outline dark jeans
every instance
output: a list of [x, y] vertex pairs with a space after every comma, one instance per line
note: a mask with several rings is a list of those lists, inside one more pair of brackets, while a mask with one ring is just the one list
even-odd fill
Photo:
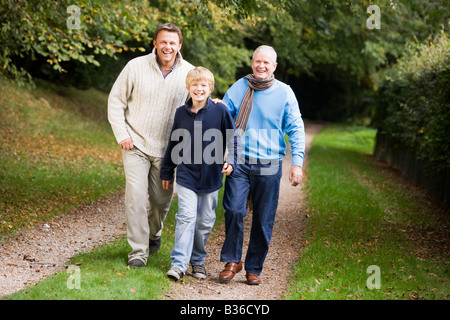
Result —
[[251, 231], [248, 249], [245, 261], [245, 271], [259, 275], [262, 270], [264, 261], [268, 251], [279, 198], [280, 182], [282, 171], [282, 161], [265, 164], [258, 161], [256, 164], [252, 164], [255, 160], [246, 159], [244, 164], [239, 164], [235, 169], [231, 175], [226, 178], [223, 204], [226, 211], [225, 218], [226, 238], [223, 245], [221, 253], [221, 262], [241, 262], [243, 241], [243, 220], [247, 212], [246, 207], [249, 191], [251, 195], [253, 204], [253, 214]]

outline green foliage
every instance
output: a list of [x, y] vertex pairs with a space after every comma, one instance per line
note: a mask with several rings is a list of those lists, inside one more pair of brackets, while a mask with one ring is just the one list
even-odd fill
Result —
[[[235, 80], [236, 69], [249, 63], [250, 51], [243, 46], [243, 28], [234, 21], [234, 10], [224, 17], [224, 13], [217, 5], [204, 1], [122, 1], [106, 2], [98, 0], [80, 0], [76, 4], [80, 11], [66, 13], [71, 1], [14, 1], [0, 0], [2, 21], [0, 25], [0, 74], [14, 79], [21, 85], [28, 83], [34, 85], [32, 76], [45, 77], [50, 80], [73, 85], [84, 89], [94, 85], [107, 91], [125, 63], [131, 58], [151, 51], [153, 31], [159, 23], [171, 22], [180, 26], [184, 33], [184, 46], [185, 58], [195, 64], [210, 68], [217, 77], [217, 91], [223, 94]], [[235, 13], [244, 16], [241, 8]]]
[[[83, 89], [93, 86], [107, 91], [126, 62], [137, 55], [148, 54], [152, 48], [152, 34], [158, 24], [169, 22], [179, 25], [184, 34], [182, 54], [191, 63], [208, 67], [214, 74], [217, 82], [215, 95], [220, 97], [237, 78], [249, 72], [251, 52], [261, 44], [272, 45], [278, 53], [277, 79], [291, 83], [301, 102], [302, 111], [306, 116], [331, 120], [351, 119], [357, 116], [371, 116], [371, 106], [374, 95], [373, 75], [394, 63], [404, 52], [404, 45], [414, 36], [421, 42], [431, 34], [437, 34], [441, 25], [447, 25], [448, 15], [446, 0], [427, 2], [419, 0], [377, 0], [356, 2], [327, 0], [314, 1], [310, 0], [299, 1], [285, 0], [266, 1], [260, 0], [219, 0], [214, 2], [203, 0], [167, 0], [119, 1], [81, 0], [76, 3], [79, 12], [66, 13], [71, 1], [18, 0], [14, 1], [0, 0], [0, 74], [16, 79], [19, 84], [30, 83], [33, 77], [44, 77], [52, 81], [74, 85]], [[374, 4], [381, 8], [381, 29], [369, 30], [367, 8]], [[77, 20], [80, 26], [74, 28]]]
[[[261, 5], [261, 1], [255, 0], [219, 0], [215, 3], [223, 10], [225, 15], [231, 16], [235, 18], [240, 22], [243, 22], [244, 19], [249, 17], [249, 15], [255, 12]], [[291, 0], [274, 0], [270, 1], [274, 7], [275, 6], [281, 10], [285, 10], [289, 8], [295, 4], [295, 1]], [[205, 0], [200, 0], [200, 4], [204, 6], [206, 5], [211, 1]]]
[[[298, 1], [283, 10], [267, 1], [258, 1], [248, 21], [246, 41], [248, 49], [264, 43], [274, 46], [278, 54], [278, 64], [276, 75], [280, 80], [290, 83], [300, 100], [303, 114], [309, 117], [337, 121], [371, 116], [374, 93], [374, 85], [371, 78], [373, 74], [395, 62], [403, 53], [405, 43], [415, 35], [419, 40], [423, 40], [431, 33], [436, 33], [449, 16], [445, 10], [436, 10], [446, 4], [426, 4], [418, 0], [396, 2], [380, 0], [376, 1], [362, 1], [357, 3], [321, 0], [323, 1]], [[366, 10], [371, 4], [379, 5], [381, 14], [381, 29], [370, 30], [367, 26], [369, 15]]]
[[[149, 37], [146, 28], [146, 21], [139, 14], [142, 8], [148, 5], [145, 1], [134, 2], [130, 5], [123, 1], [107, 2], [96, 0], [83, 0], [77, 1], [75, 11], [67, 13], [72, 1], [30, 1], [20, 0], [14, 1], [0, 0], [0, 15], [1, 19], [0, 30], [0, 67], [4, 75], [17, 79], [20, 84], [26, 83], [30, 78], [28, 71], [19, 65], [26, 58], [35, 59], [42, 56], [55, 71], [66, 72], [61, 63], [67, 61], [78, 61], [84, 64], [88, 63], [100, 66], [94, 55], [106, 55], [113, 56], [117, 53], [128, 49], [124, 42], [131, 40], [142, 41], [148, 41]], [[134, 50], [137, 48], [128, 48]]]
[[411, 43], [406, 48], [406, 53], [393, 68], [387, 70], [380, 86], [376, 118], [376, 124], [382, 133], [386, 134], [393, 139], [404, 144], [416, 154], [417, 158], [425, 160], [438, 170], [444, 169], [450, 166], [450, 144], [449, 140], [450, 132], [450, 65], [449, 61], [450, 55], [450, 48], [448, 34], [443, 31], [440, 35], [433, 40], [429, 39], [426, 43]]

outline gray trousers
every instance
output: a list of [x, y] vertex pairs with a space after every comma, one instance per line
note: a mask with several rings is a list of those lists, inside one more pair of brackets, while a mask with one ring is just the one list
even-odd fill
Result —
[[149, 240], [156, 240], [160, 238], [163, 227], [163, 223], [169, 209], [172, 195], [172, 190], [167, 191], [163, 190], [160, 175], [160, 171], [163, 158], [148, 156], [135, 147], [130, 150], [122, 150], [123, 161], [126, 180], [125, 199], [125, 208], [127, 228], [127, 240], [132, 249], [128, 256], [128, 261], [138, 258], [146, 264], [149, 253]]

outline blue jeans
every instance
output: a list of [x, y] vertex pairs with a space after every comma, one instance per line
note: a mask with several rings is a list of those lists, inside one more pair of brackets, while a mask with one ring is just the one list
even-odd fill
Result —
[[269, 248], [278, 202], [282, 169], [281, 161], [265, 164], [258, 161], [256, 164], [252, 164], [255, 160], [246, 159], [244, 164], [239, 164], [232, 173], [231, 175], [226, 178], [223, 204], [226, 211], [225, 218], [226, 238], [223, 245], [221, 253], [221, 262], [240, 262], [242, 257], [243, 235], [243, 220], [247, 212], [246, 206], [249, 192], [251, 194], [253, 205], [253, 212], [251, 232], [247, 253], [245, 260], [245, 271], [259, 275], [262, 271], [264, 262]]
[[193, 265], [200, 265], [204, 264], [206, 253], [205, 245], [216, 218], [215, 212], [218, 202], [218, 191], [207, 193], [198, 193], [177, 184], [178, 204], [178, 211], [176, 215], [175, 240], [175, 245], [171, 252], [172, 266], [178, 268], [185, 273], [188, 268], [190, 262]]

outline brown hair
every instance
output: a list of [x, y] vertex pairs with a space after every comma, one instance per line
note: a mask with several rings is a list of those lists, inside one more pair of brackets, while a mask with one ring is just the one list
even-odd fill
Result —
[[163, 30], [165, 30], [171, 32], [175, 32], [177, 33], [181, 44], [183, 40], [181, 29], [177, 26], [171, 23], [164, 23], [166, 24], [159, 25], [156, 29], [154, 33], [154, 38], [152, 39], [156, 40], [157, 38], [158, 33]]

